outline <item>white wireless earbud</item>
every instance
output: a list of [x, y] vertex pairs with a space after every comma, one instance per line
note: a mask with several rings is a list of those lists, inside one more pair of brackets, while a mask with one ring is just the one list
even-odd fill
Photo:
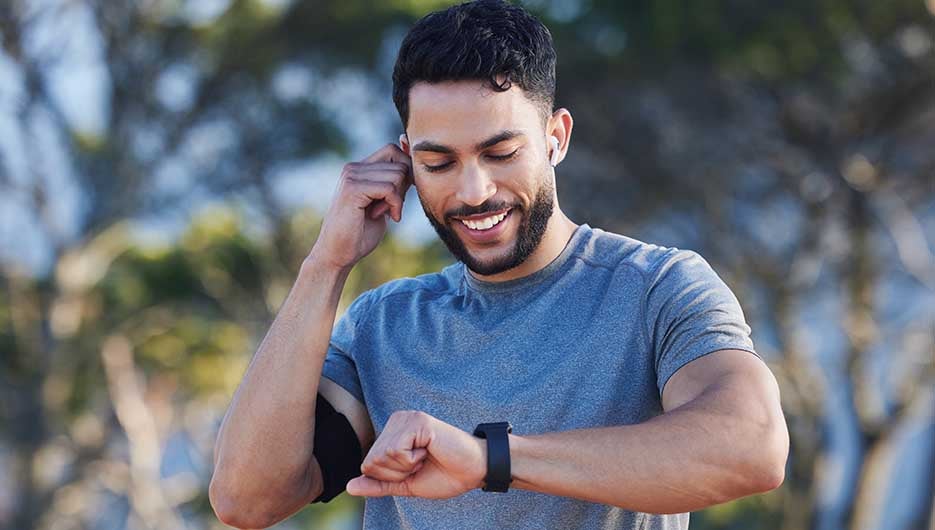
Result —
[[550, 136], [549, 138], [552, 145], [552, 151], [550, 160], [550, 164], [554, 167], [558, 164], [559, 148], [559, 140], [554, 136]]

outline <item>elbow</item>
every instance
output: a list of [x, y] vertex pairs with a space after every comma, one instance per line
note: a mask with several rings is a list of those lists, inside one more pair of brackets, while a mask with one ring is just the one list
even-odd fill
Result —
[[767, 446], [766, 456], [763, 460], [761, 475], [762, 481], [760, 485], [763, 493], [779, 488], [784, 481], [790, 445], [790, 439], [788, 429], [783, 415], [781, 412], [770, 433], [770, 442]]
[[765, 493], [779, 488], [784, 481], [786, 467], [790, 445], [790, 437], [786, 421], [778, 399], [778, 387], [776, 387], [776, 397], [768, 407], [765, 417], [765, 421], [753, 422], [754, 427], [749, 433], [748, 443], [746, 449], [745, 467], [750, 477], [747, 495]]
[[735, 446], [729, 458], [725, 458], [723, 471], [721, 487], [713, 490], [713, 496], [710, 500], [709, 505], [721, 504], [751, 495], [767, 493], [780, 487], [784, 481], [789, 447], [788, 432], [783, 421], [777, 426], [757, 431], [756, 436], [745, 436], [744, 439], [753, 443], [743, 444], [743, 448]]
[[211, 506], [218, 520], [228, 526], [240, 529], [247, 529], [262, 528], [255, 516], [244, 512], [244, 507], [250, 507], [249, 503], [239, 502], [236, 494], [215, 475], [210, 482], [208, 494]]
[[744, 467], [747, 480], [747, 495], [765, 493], [779, 488], [784, 481], [789, 447], [789, 436], [784, 420], [773, 427], [760, 438], [761, 442], [751, 456], [747, 458]]
[[758, 470], [754, 472], [752, 483], [750, 486], [750, 494], [762, 494], [776, 489], [780, 487], [784, 481], [785, 475], [785, 462], [780, 463], [776, 462], [763, 462]]
[[783, 483], [785, 476], [785, 464], [759, 454], [756, 458], [752, 458], [736, 464], [724, 475], [721, 487], [710, 490], [712, 497], [707, 500], [706, 505], [717, 505], [752, 495], [763, 494], [779, 488]]
[[237, 512], [237, 503], [233, 494], [221, 482], [215, 473], [210, 482], [208, 492], [209, 501], [217, 519], [226, 525], [236, 528], [245, 528], [242, 524], [241, 516]]
[[237, 489], [236, 485], [224, 480], [216, 472], [210, 483], [208, 493], [210, 503], [217, 518], [225, 525], [242, 530], [267, 528], [278, 521], [262, 508], [262, 504], [257, 498], [249, 498]]
[[222, 467], [216, 468], [210, 483], [208, 494], [210, 503], [215, 514], [220, 521], [229, 526], [240, 529], [260, 529], [267, 528], [287, 518], [315, 498], [321, 491], [321, 478], [307, 473], [305, 469], [299, 470], [287, 480], [277, 481], [257, 477], [251, 473]]

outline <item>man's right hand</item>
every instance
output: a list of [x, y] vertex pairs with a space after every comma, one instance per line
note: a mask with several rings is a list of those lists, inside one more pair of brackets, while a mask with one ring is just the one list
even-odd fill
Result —
[[359, 162], [345, 164], [331, 205], [324, 219], [320, 233], [309, 257], [338, 268], [349, 269], [375, 249], [385, 234], [387, 214], [398, 223], [401, 219], [403, 203], [407, 191], [412, 182], [412, 163], [410, 157], [395, 144], [388, 144]]

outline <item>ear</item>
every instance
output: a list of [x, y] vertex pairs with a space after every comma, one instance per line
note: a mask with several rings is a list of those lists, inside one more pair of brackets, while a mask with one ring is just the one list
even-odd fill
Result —
[[399, 137], [399, 143], [401, 150], [411, 157], [409, 140], [406, 133], [402, 133]]
[[409, 157], [410, 171], [409, 180], [412, 186], [418, 190], [418, 186], [416, 185], [414, 172], [412, 168], [413, 163], [411, 159], [411, 146], [409, 142], [408, 137], [406, 133], [401, 133], [398, 139], [400, 149]]
[[573, 125], [573, 119], [570, 112], [564, 108], [560, 108], [554, 111], [548, 122], [546, 130], [546, 134], [554, 137], [559, 141], [559, 152], [557, 162], [562, 162], [569, 147], [571, 134]]

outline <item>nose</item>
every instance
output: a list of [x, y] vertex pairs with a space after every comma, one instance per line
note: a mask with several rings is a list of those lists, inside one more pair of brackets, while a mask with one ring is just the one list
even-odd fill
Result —
[[488, 173], [475, 164], [468, 164], [460, 179], [458, 191], [456, 197], [459, 201], [471, 206], [478, 206], [496, 194], [497, 188], [495, 184]]

